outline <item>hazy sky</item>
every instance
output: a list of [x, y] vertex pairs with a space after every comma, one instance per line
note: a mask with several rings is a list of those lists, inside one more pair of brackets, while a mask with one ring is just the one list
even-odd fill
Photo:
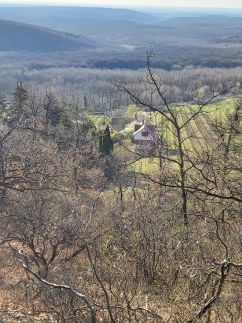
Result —
[[127, 5], [132, 6], [145, 6], [143, 5], [152, 6], [164, 6], [195, 7], [215, 7], [220, 8], [218, 7], [229, 8], [242, 8], [242, 0], [182, 0], [125, 0], [0, 0], [0, 3], [9, 4], [18, 3], [18, 4], [22, 3], [29, 4], [38, 4], [73, 5], [100, 5], [119, 6], [123, 6]]

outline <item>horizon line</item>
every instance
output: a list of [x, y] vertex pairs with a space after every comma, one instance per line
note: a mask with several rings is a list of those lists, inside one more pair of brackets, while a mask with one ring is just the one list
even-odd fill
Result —
[[71, 3], [70, 4], [64, 3], [61, 4], [51, 3], [46, 2], [46, 3], [41, 2], [32, 4], [33, 3], [25, 2], [17, 3], [11, 2], [13, 3], [1, 2], [0, 0], [0, 6], [9, 7], [19, 7], [23, 6], [34, 7], [42, 7], [46, 6], [51, 7], [79, 7], [77, 8], [86, 7], [107, 8], [118, 8], [122, 9], [129, 8], [151, 8], [158, 9], [156, 8], [163, 9], [180, 9], [184, 10], [188, 9], [193, 10], [221, 10], [225, 9], [230, 10], [242, 10], [242, 7], [217, 7], [209, 6], [211, 7], [203, 6], [199, 7], [185, 6], [164, 6], [160, 5], [158, 6], [150, 5], [152, 6], [146, 5], [126, 5], [118, 4], [120, 5], [104, 4], [106, 3], [100, 4], [95, 4], [85, 3], [81, 4]]

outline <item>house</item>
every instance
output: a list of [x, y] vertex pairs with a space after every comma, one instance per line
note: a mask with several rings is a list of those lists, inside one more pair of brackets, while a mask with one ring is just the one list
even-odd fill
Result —
[[135, 124], [135, 130], [133, 134], [133, 143], [137, 145], [148, 146], [153, 146], [157, 143], [158, 139], [158, 135], [156, 129], [157, 128], [148, 121], [142, 121], [142, 123], [140, 124]]

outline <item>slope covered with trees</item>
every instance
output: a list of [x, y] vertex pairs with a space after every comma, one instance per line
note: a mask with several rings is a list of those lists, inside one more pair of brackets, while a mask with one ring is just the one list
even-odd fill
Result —
[[94, 43], [86, 38], [52, 30], [22, 23], [4, 20], [0, 20], [0, 51], [10, 51], [45, 52], [71, 51], [80, 49], [93, 47]]

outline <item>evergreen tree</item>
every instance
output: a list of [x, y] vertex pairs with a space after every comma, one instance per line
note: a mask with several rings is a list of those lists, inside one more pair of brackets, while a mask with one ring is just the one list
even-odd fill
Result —
[[25, 90], [22, 84], [22, 81], [18, 81], [14, 92], [13, 95], [13, 103], [12, 110], [13, 116], [18, 118], [23, 114], [24, 110], [24, 105], [28, 99], [28, 93], [26, 89]]
[[50, 112], [49, 119], [51, 125], [54, 126], [58, 126], [60, 124], [62, 115], [62, 111], [58, 106], [54, 106], [51, 110]]
[[0, 114], [2, 115], [6, 110], [6, 98], [2, 90], [0, 88]]
[[110, 155], [112, 153], [113, 149], [113, 142], [112, 140], [110, 130], [108, 125], [105, 130], [100, 134], [99, 139], [99, 152], [104, 155]]

